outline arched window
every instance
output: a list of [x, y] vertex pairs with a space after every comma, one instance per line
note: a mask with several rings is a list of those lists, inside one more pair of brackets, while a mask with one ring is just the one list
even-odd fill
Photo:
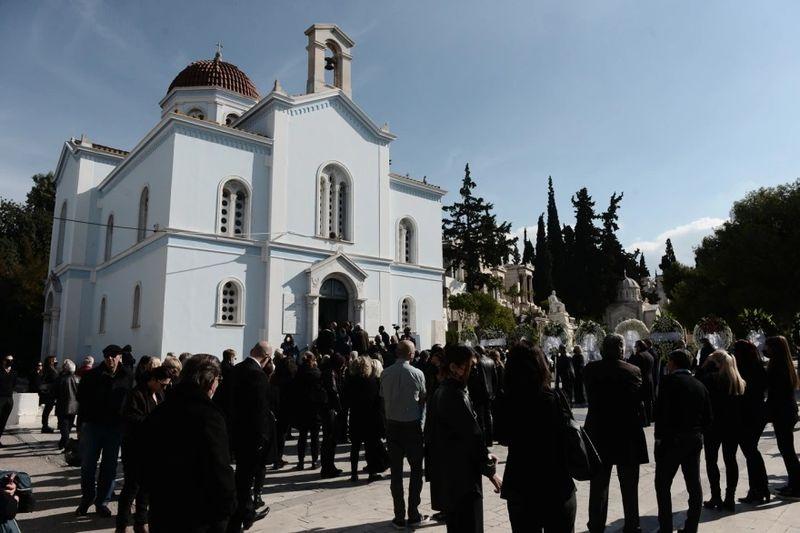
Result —
[[197, 108], [192, 108], [187, 114], [188, 116], [202, 120], [206, 119], [205, 118], [205, 114], [201, 109]]
[[416, 251], [417, 245], [415, 225], [411, 219], [406, 217], [400, 220], [398, 225], [397, 244], [397, 261], [401, 263], [417, 263], [417, 255]]
[[246, 237], [249, 233], [249, 229], [250, 197], [247, 186], [241, 181], [237, 179], [230, 179], [223, 184], [220, 192], [218, 209], [217, 224], [218, 233], [224, 235], [235, 237]]
[[244, 292], [242, 284], [238, 280], [230, 278], [222, 281], [218, 287], [217, 310], [217, 324], [224, 325], [243, 325], [244, 321]]
[[112, 253], [113, 240], [114, 218], [113, 214], [110, 214], [107, 221], [105, 241], [104, 256], [104, 261], [108, 261], [111, 257]]
[[138, 220], [137, 229], [138, 227], [137, 236], [137, 242], [143, 241], [147, 235], [147, 226], [149, 203], [149, 188], [145, 187], [142, 191], [139, 204]]
[[106, 329], [106, 313], [107, 301], [104, 295], [101, 300], [100, 307], [100, 312], [98, 334], [104, 334]]
[[318, 197], [317, 201], [318, 227], [318, 236], [332, 239], [352, 241], [351, 221], [353, 192], [351, 188], [352, 185], [348, 173], [341, 167], [333, 163], [324, 167], [319, 175]]
[[229, 126], [235, 122], [239, 117], [240, 116], [234, 113], [231, 113], [226, 116], [225, 121], [225, 125]]
[[134, 289], [133, 298], [132, 322], [131, 327], [134, 328], [140, 328], [140, 311], [141, 289], [141, 285], [137, 284]]
[[407, 327], [414, 331], [416, 327], [415, 324], [415, 305], [413, 299], [410, 297], [406, 297], [401, 301], [400, 310], [400, 324], [403, 329]]
[[58, 265], [62, 263], [63, 259], [65, 235], [67, 211], [67, 202], [64, 201], [61, 208], [59, 218], [57, 239], [56, 258], [55, 264]]

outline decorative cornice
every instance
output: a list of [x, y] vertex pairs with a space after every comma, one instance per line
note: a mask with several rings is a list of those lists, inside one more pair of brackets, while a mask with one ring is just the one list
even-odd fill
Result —
[[390, 182], [390, 188], [395, 191], [411, 195], [417, 197], [429, 200], [440, 202], [442, 197], [446, 192], [442, 190], [432, 190], [426, 187], [421, 187], [392, 178]]
[[266, 145], [237, 137], [233, 137], [220, 132], [192, 127], [194, 125], [181, 124], [177, 124], [174, 128], [175, 133], [238, 149], [243, 150], [250, 150], [256, 153], [271, 155], [272, 151], [271, 147]]

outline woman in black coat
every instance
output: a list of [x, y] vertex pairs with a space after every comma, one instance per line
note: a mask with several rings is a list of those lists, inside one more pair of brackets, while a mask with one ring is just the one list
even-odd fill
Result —
[[795, 451], [793, 431], [798, 419], [798, 408], [795, 396], [799, 383], [797, 372], [794, 367], [788, 343], [784, 336], [777, 336], [767, 338], [764, 353], [770, 359], [767, 370], [768, 380], [768, 390], [766, 406], [768, 419], [772, 422], [778, 447], [786, 467], [788, 478], [788, 484], [777, 491], [779, 495], [794, 498], [800, 497], [800, 462]]
[[287, 464], [283, 458], [285, 443], [294, 415], [295, 398], [293, 394], [293, 384], [298, 368], [293, 357], [287, 356], [284, 351], [284, 357], [276, 360], [274, 372], [270, 378], [270, 390], [273, 395], [272, 406], [276, 416], [276, 455], [273, 469], [278, 470]]
[[[712, 406], [713, 418], [711, 426], [703, 434], [706, 467], [711, 493], [711, 500], [704, 502], [704, 507], [712, 509], [723, 509], [734, 512], [736, 507], [734, 499], [739, 473], [736, 457], [739, 433], [742, 421], [741, 416], [742, 399], [746, 384], [739, 374], [733, 358], [724, 350], [717, 350], [706, 358], [703, 366], [698, 373], [709, 392]], [[720, 446], [722, 450], [726, 473], [726, 488], [724, 502], [721, 497], [720, 472], [717, 464]]]
[[143, 531], [143, 526], [147, 523], [148, 503], [148, 493], [141, 487], [147, 450], [143, 444], [142, 426], [145, 420], [162, 400], [164, 388], [170, 379], [166, 367], [157, 367], [150, 370], [144, 370], [140, 373], [137, 385], [128, 394], [122, 409], [123, 430], [122, 449], [122, 458], [124, 474], [124, 484], [120, 494], [116, 526], [118, 531], [125, 531], [130, 521], [131, 507], [135, 498], [136, 508], [134, 519], [134, 531]]
[[767, 475], [764, 460], [758, 448], [758, 443], [766, 424], [766, 415], [764, 403], [764, 397], [767, 386], [767, 375], [760, 358], [757, 347], [751, 342], [744, 340], [739, 340], [734, 344], [733, 353], [740, 374], [746, 383], [744, 394], [741, 400], [741, 423], [738, 434], [738, 442], [746, 461], [749, 484], [749, 489], [746, 497], [738, 499], [741, 502], [755, 504], [769, 502], [770, 498]]
[[307, 443], [310, 436], [311, 459], [311, 468], [316, 470], [319, 453], [320, 412], [325, 404], [326, 394], [322, 384], [321, 373], [317, 365], [316, 356], [310, 352], [305, 352], [293, 384], [293, 394], [296, 399], [296, 405], [294, 411], [295, 418], [294, 423], [298, 430], [297, 452], [298, 458], [297, 471], [305, 468], [304, 462]]
[[448, 533], [483, 532], [483, 499], [481, 475], [489, 477], [495, 487], [496, 492], [500, 492], [501, 482], [495, 471], [497, 458], [489, 453], [484, 442], [484, 437], [471, 406], [466, 387], [469, 376], [476, 359], [475, 353], [465, 345], [448, 345], [445, 350], [445, 364], [448, 376], [440, 385], [432, 398], [425, 427], [430, 461], [428, 472], [431, 488], [431, 502], [434, 509], [445, 513]]
[[551, 376], [544, 356], [540, 348], [521, 343], [512, 349], [508, 357], [505, 388], [509, 413], [509, 439], [508, 454], [501, 495], [507, 502], [510, 523], [513, 532], [574, 532], [576, 509], [575, 485], [568, 471], [560, 435], [569, 415], [561, 405], [550, 385]]
[[344, 399], [350, 410], [350, 433], [351, 449], [350, 453], [351, 471], [350, 481], [358, 481], [358, 462], [360, 450], [363, 444], [370, 482], [381, 479], [379, 472], [383, 471], [379, 454], [381, 423], [381, 411], [380, 384], [378, 379], [373, 372], [372, 359], [366, 356], [360, 356], [350, 363], [348, 379], [344, 388]]

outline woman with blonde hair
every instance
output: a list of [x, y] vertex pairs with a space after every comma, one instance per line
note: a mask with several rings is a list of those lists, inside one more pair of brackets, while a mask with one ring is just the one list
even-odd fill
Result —
[[350, 453], [351, 471], [351, 481], [358, 482], [358, 470], [359, 454], [363, 444], [370, 481], [381, 480], [379, 462], [380, 431], [381, 423], [380, 406], [381, 402], [379, 381], [374, 372], [373, 361], [369, 356], [358, 356], [350, 363], [348, 381], [344, 393], [344, 399], [350, 410], [350, 429], [351, 449]]
[[800, 463], [795, 450], [793, 433], [794, 427], [798, 420], [798, 408], [795, 396], [795, 392], [800, 385], [800, 381], [791, 356], [789, 345], [785, 337], [781, 336], [767, 338], [765, 345], [764, 353], [769, 359], [767, 370], [768, 384], [766, 405], [768, 420], [772, 422], [778, 447], [786, 467], [788, 478], [788, 484], [777, 491], [779, 496], [790, 498], [800, 498]]
[[[746, 384], [738, 371], [735, 359], [724, 350], [716, 350], [705, 359], [700, 376], [709, 391], [714, 417], [711, 425], [704, 435], [704, 446], [707, 474], [711, 491], [711, 499], [703, 503], [705, 507], [711, 509], [723, 509], [735, 513], [735, 494], [739, 472], [736, 458], [739, 432], [742, 421], [742, 403]], [[718, 457], [721, 446], [726, 473], [726, 483], [725, 500], [721, 498], [720, 475], [718, 464]]]

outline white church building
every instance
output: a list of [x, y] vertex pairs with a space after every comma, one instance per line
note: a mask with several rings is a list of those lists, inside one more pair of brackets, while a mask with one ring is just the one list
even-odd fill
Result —
[[300, 348], [313, 342], [321, 325], [333, 320], [359, 323], [373, 336], [379, 325], [410, 327], [424, 347], [444, 340], [442, 284], [441, 201], [445, 191], [433, 185], [391, 172], [389, 146], [396, 136], [374, 122], [353, 102], [351, 85], [352, 39], [333, 24], [315, 24], [308, 29], [308, 74], [306, 94], [288, 95], [278, 81], [264, 98], [243, 72], [220, 57], [194, 62], [175, 77], [161, 102], [161, 119], [130, 152], [96, 144], [84, 136], [64, 143], [55, 174], [57, 192], [44, 317], [42, 352], [63, 358], [100, 353], [105, 344], [132, 344], [135, 355], [189, 352], [218, 354], [229, 346], [242, 353], [260, 339], [279, 345], [285, 334], [293, 334]]

